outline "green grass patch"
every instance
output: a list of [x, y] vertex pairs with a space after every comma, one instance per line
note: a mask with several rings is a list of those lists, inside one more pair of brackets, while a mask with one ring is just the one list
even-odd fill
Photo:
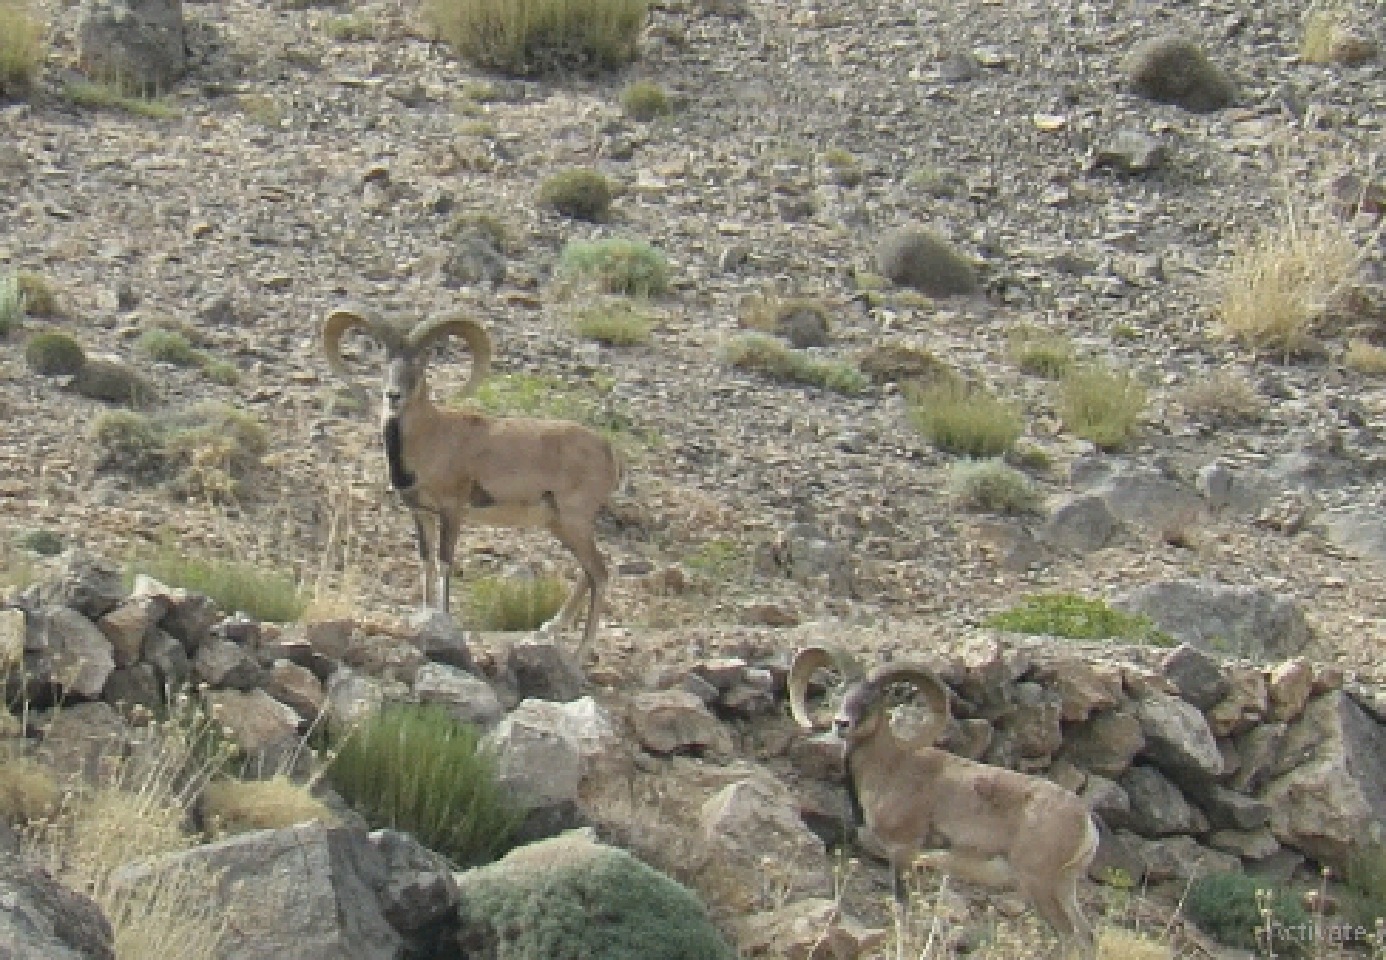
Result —
[[87, 82], [73, 82], [64, 87], [62, 97], [75, 106], [93, 109], [118, 111], [149, 119], [166, 120], [177, 118], [180, 114], [177, 109], [162, 99], [133, 96], [127, 93], [119, 85]]
[[778, 381], [816, 386], [839, 393], [852, 394], [860, 392], [866, 388], [869, 381], [854, 365], [844, 362], [819, 359], [802, 351], [794, 350], [775, 338], [759, 334], [751, 334], [738, 337], [729, 342], [725, 351], [725, 358], [732, 367], [756, 373]]
[[652, 81], [640, 80], [630, 84], [621, 92], [621, 105], [626, 115], [639, 122], [647, 122], [671, 112], [671, 105], [667, 94], [660, 85]]
[[561, 578], [554, 576], [491, 577], [473, 577], [465, 581], [466, 605], [471, 621], [480, 629], [494, 631], [532, 631], [544, 624], [557, 613], [568, 593], [568, 587]]
[[27, 341], [24, 354], [26, 363], [35, 373], [46, 376], [70, 376], [78, 373], [86, 362], [85, 352], [80, 343], [69, 334], [59, 331], [46, 331], [35, 335]]
[[1008, 348], [1011, 359], [1022, 372], [1046, 379], [1060, 379], [1072, 368], [1074, 361], [1074, 349], [1072, 343], [1065, 337], [1031, 326], [1023, 326], [1011, 331], [1008, 337]]
[[51, 283], [40, 274], [30, 271], [20, 271], [14, 277], [23, 296], [25, 313], [30, 316], [41, 317], [53, 317], [60, 314], [57, 295]]
[[598, 302], [584, 306], [578, 310], [574, 323], [576, 333], [584, 339], [595, 341], [608, 346], [632, 346], [643, 345], [649, 342], [654, 325], [654, 321], [649, 312], [637, 302], [622, 298], [606, 298]]
[[208, 596], [226, 613], [243, 612], [262, 621], [284, 623], [299, 620], [307, 606], [308, 596], [293, 578], [283, 573], [252, 564], [212, 557], [190, 555], [184, 545], [169, 544], [140, 555], [128, 564], [128, 574], [132, 581], [135, 574], [143, 573], [169, 586], [179, 587]]
[[27, 90], [33, 83], [43, 59], [43, 25], [30, 11], [28, 4], [15, 0], [0, 0], [0, 96], [12, 96]]
[[724, 581], [737, 578], [744, 573], [749, 565], [749, 557], [745, 548], [735, 540], [724, 538], [716, 538], [702, 543], [683, 560], [683, 564], [691, 570], [713, 581]]
[[1035, 511], [1038, 507], [1041, 499], [1033, 484], [1025, 474], [999, 459], [965, 460], [954, 463], [950, 469], [948, 484], [949, 493], [955, 502], [967, 509], [1006, 514], [1020, 514]]
[[910, 420], [930, 444], [942, 451], [974, 458], [989, 458], [1003, 456], [1012, 450], [1022, 431], [1023, 423], [1020, 415], [1014, 407], [981, 388], [970, 387], [957, 380], [943, 379], [933, 385], [907, 393]]
[[348, 804], [363, 815], [371, 827], [407, 830], [426, 846], [448, 857], [457, 867], [469, 867], [489, 862], [508, 850], [511, 835], [526, 813], [496, 782], [494, 759], [479, 749], [479, 734], [474, 728], [456, 721], [441, 708], [430, 706], [394, 706], [366, 719], [340, 742], [328, 770], [328, 780]]
[[427, 0], [423, 12], [443, 40], [455, 48], [461, 56], [479, 65], [514, 74], [531, 74], [561, 68], [614, 68], [633, 61], [638, 56], [638, 41], [648, 16], [648, 0], [488, 0]]
[[1059, 386], [1059, 411], [1065, 427], [1076, 435], [1093, 443], [1103, 450], [1118, 450], [1127, 447], [1137, 434], [1140, 419], [1147, 402], [1146, 390], [1136, 378], [1126, 373], [1113, 371], [1097, 365], [1074, 369], [1064, 377]]
[[1201, 928], [1223, 944], [1261, 953], [1266, 947], [1273, 947], [1277, 955], [1303, 956], [1312, 940], [1308, 938], [1280, 937], [1269, 943], [1267, 937], [1274, 925], [1297, 930], [1310, 930], [1314, 920], [1303, 906], [1297, 894], [1280, 882], [1258, 878], [1236, 870], [1197, 876], [1190, 885], [1185, 898], [1185, 909], [1189, 917]]
[[1112, 639], [1163, 646], [1175, 645], [1171, 637], [1156, 628], [1148, 617], [1116, 610], [1101, 600], [1087, 598], [1069, 593], [1032, 594], [1013, 607], [988, 618], [983, 625], [996, 629], [1030, 635], [1052, 636], [1073, 639]]
[[660, 296], [668, 291], [670, 276], [668, 261], [662, 251], [646, 242], [621, 238], [612, 238], [594, 241], [570, 241], [562, 249], [556, 271], [557, 280], [568, 286], [591, 284], [604, 293], [640, 297]]
[[607, 219], [614, 192], [611, 181], [599, 171], [589, 168], [571, 168], [548, 176], [540, 185], [539, 202], [565, 216], [590, 222], [602, 222]]
[[6, 336], [18, 327], [26, 317], [26, 298], [17, 276], [13, 275], [0, 276], [0, 336]]
[[623, 451], [633, 446], [657, 446], [660, 442], [658, 434], [640, 427], [625, 405], [614, 396], [614, 381], [600, 376], [576, 386], [553, 376], [521, 373], [490, 377], [483, 382], [472, 397], [465, 400], [484, 412], [495, 416], [522, 416], [572, 420], [598, 430]]
[[153, 360], [183, 367], [202, 367], [207, 361], [206, 356], [192, 346], [180, 332], [160, 328], [148, 329], [138, 337], [136, 347]]

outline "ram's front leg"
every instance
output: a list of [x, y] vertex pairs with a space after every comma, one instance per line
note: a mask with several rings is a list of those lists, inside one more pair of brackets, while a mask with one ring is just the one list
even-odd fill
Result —
[[422, 591], [422, 602], [425, 609], [435, 606], [437, 578], [437, 554], [435, 547], [432, 527], [433, 523], [423, 510], [416, 510], [412, 512], [416, 529], [417, 545], [421, 567]]
[[438, 530], [438, 583], [439, 609], [446, 613], [450, 613], [450, 587], [453, 569], [456, 543], [460, 530], [459, 518], [452, 511], [444, 510], [439, 513]]

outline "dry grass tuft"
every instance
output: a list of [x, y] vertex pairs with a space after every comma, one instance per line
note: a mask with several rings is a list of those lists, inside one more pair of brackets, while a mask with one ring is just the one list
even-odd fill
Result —
[[0, 762], [0, 821], [29, 823], [50, 817], [57, 811], [61, 797], [59, 786], [50, 771], [38, 764], [26, 759], [14, 759]]
[[1348, 343], [1343, 359], [1344, 364], [1349, 370], [1369, 376], [1379, 376], [1386, 375], [1386, 348], [1358, 339], [1354, 339]]
[[221, 780], [208, 784], [201, 797], [201, 812], [204, 821], [215, 835], [228, 835], [263, 829], [278, 829], [314, 820], [333, 822], [335, 817], [323, 801], [312, 795], [308, 785], [297, 783], [282, 774], [266, 780]]

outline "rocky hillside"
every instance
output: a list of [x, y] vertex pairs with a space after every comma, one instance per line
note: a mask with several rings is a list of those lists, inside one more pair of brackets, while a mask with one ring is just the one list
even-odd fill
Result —
[[[413, 4], [367, 3], [340, 8], [245, 2], [185, 5], [192, 69], [153, 118], [73, 102], [79, 9], [46, 4], [51, 46], [35, 91], [2, 109], [0, 267], [37, 272], [58, 291], [56, 315], [29, 319], [1, 343], [0, 511], [13, 539], [41, 528], [115, 557], [154, 540], [345, 583], [348, 600], [370, 610], [412, 603], [415, 583], [407, 518], [384, 495], [372, 413], [344, 404], [317, 351], [315, 331], [327, 309], [349, 298], [402, 321], [465, 310], [495, 331], [501, 372], [544, 375], [621, 421], [633, 478], [606, 537], [621, 571], [614, 584], [615, 662], [657, 627], [824, 620], [880, 626], [880, 645], [939, 644], [1025, 592], [1059, 587], [1112, 598], [1147, 583], [1192, 577], [1266, 589], [1303, 606], [1322, 657], [1374, 674], [1386, 534], [1372, 510], [1381, 500], [1382, 381], [1344, 366], [1341, 328], [1303, 359], [1257, 356], [1219, 333], [1214, 277], [1258, 230], [1281, 219], [1285, 195], [1316, 197], [1322, 174], [1347, 168], [1369, 178], [1385, 83], [1380, 64], [1311, 66], [1296, 59], [1303, 28], [1299, 4], [871, 4], [677, 1], [655, 7], [638, 63], [615, 75], [519, 80], [474, 71], [429, 39]], [[829, 308], [828, 357], [856, 363], [873, 346], [919, 346], [1023, 409], [1027, 469], [1052, 508], [1118, 479], [1143, 491], [1114, 503], [1109, 535], [1056, 533], [1042, 514], [1007, 519], [963, 510], [946, 493], [951, 463], [911, 427], [902, 391], [885, 382], [848, 396], [730, 369], [722, 354], [754, 296], [812, 296]], [[25, 338], [51, 328], [75, 334], [90, 355], [123, 357], [154, 381], [164, 410], [213, 397], [254, 415], [269, 431], [263, 465], [231, 503], [134, 478], [91, 440], [102, 406], [25, 367]], [[565, 241], [602, 236], [640, 237], [667, 253], [674, 278], [648, 345], [611, 349], [578, 339], [570, 323], [584, 301], [562, 294], [551, 273]], [[1150, 390], [1137, 441], [1122, 453], [1101, 453], [1063, 428], [1052, 383], [1019, 370], [1009, 344], [1022, 326], [1063, 336], [1079, 355], [1132, 371]], [[1198, 113], [1133, 94], [1125, 62], [1137, 44], [1172, 29], [1196, 39], [1237, 85], [1231, 107]], [[912, 222], [930, 226], [980, 263], [985, 295], [933, 299], [873, 282], [882, 234]], [[538, 204], [540, 181], [567, 165], [595, 165], [621, 186], [608, 223], [572, 221]], [[465, 570], [567, 569], [541, 537], [468, 532]], [[157, 324], [180, 326], [231, 374], [154, 363], [135, 346], [140, 332]], [[480, 215], [504, 226], [503, 264], [472, 283], [465, 222]], [[640, 77], [672, 93], [674, 112], [647, 123], [625, 116], [619, 92]], [[1364, 287], [1370, 292], [1381, 260], [1364, 213]], [[462, 362], [440, 367], [443, 394], [463, 373]], [[1376, 333], [1368, 308], [1353, 317], [1359, 337]], [[1374, 17], [1353, 24], [1370, 41], [1381, 26]]]

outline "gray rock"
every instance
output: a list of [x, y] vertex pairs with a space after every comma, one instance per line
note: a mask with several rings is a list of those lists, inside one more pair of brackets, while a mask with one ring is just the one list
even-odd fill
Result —
[[731, 751], [731, 739], [726, 729], [696, 696], [681, 690], [639, 692], [631, 698], [629, 715], [632, 731], [643, 748], [657, 755], [708, 752], [722, 757]]
[[76, 610], [68, 607], [45, 607], [36, 612], [28, 621], [29, 648], [38, 652], [35, 674], [40, 680], [60, 686], [65, 696], [82, 700], [93, 700], [99, 697], [115, 666], [113, 645], [92, 622]]
[[406, 941], [406, 955], [412, 957], [432, 956], [437, 945], [454, 941], [461, 923], [457, 911], [460, 895], [450, 867], [444, 859], [421, 845], [409, 834], [393, 830], [382, 830], [369, 833], [368, 842], [384, 862], [388, 878], [386, 885], [378, 891], [382, 910], [388, 922]]
[[83, 11], [78, 31], [79, 55], [82, 69], [96, 81], [115, 83], [131, 92], [146, 95], [166, 93], [187, 70], [188, 60], [181, 0], [89, 0]]
[[1223, 757], [1205, 718], [1198, 708], [1176, 697], [1151, 690], [1133, 705], [1145, 740], [1144, 754], [1162, 769], [1179, 778], [1215, 778], [1223, 774]]
[[265, 678], [264, 671], [254, 656], [241, 645], [228, 640], [210, 639], [200, 645], [192, 663], [194, 678], [215, 688], [229, 688], [239, 690], [250, 690], [261, 685]]
[[89, 619], [95, 620], [114, 609], [127, 595], [121, 571], [104, 560], [79, 549], [73, 549], [63, 555], [63, 568], [54, 583], [43, 591], [45, 602], [58, 606], [70, 607]]
[[1040, 539], [1053, 546], [1081, 553], [1089, 553], [1107, 546], [1117, 533], [1119, 522], [1102, 495], [1080, 494], [1063, 500], [1053, 508], [1039, 533]]
[[386, 680], [360, 675], [344, 669], [334, 674], [327, 684], [327, 696], [328, 712], [333, 721], [348, 727], [377, 713], [387, 703], [406, 702], [410, 693], [409, 688], [400, 681]]
[[414, 681], [414, 693], [420, 703], [433, 703], [444, 707], [456, 720], [484, 727], [493, 726], [504, 714], [504, 708], [490, 684], [455, 667], [440, 663], [423, 663], [417, 670]]
[[137, 663], [132, 666], [114, 670], [106, 682], [102, 695], [104, 701], [113, 704], [141, 705], [156, 711], [164, 705], [164, 687], [154, 666], [147, 663]]
[[1068, 731], [1060, 756], [1081, 768], [1110, 777], [1118, 776], [1128, 768], [1133, 758], [1144, 748], [1146, 743], [1140, 720], [1125, 708], [1096, 713], [1088, 722], [1076, 725]]
[[757, 888], [764, 877], [766, 861], [774, 864], [775, 874], [789, 886], [786, 899], [831, 895], [831, 885], [823, 841], [807, 827], [799, 816], [797, 799], [787, 788], [767, 776], [758, 776], [729, 784], [705, 801], [701, 814], [702, 837], [713, 854], [712, 860], [723, 869], [725, 880], [736, 882], [740, 890], [723, 888], [731, 903], [739, 907], [750, 906], [761, 894]]
[[1355, 508], [1326, 513], [1321, 518], [1327, 538], [1333, 544], [1352, 556], [1373, 561], [1380, 564], [1386, 564], [1386, 520], [1377, 509]]
[[221, 960], [262, 960], [267, 957], [292, 957], [296, 960], [404, 960], [403, 941], [384, 916], [382, 896], [392, 877], [379, 849], [360, 832], [315, 822], [284, 829], [255, 831], [117, 870], [113, 883], [137, 889], [151, 882], [160, 870], [187, 868], [207, 871], [209, 908], [216, 914], [254, 919], [228, 925], [217, 955]]
[[284, 747], [296, 742], [304, 721], [294, 710], [270, 696], [259, 688], [248, 691], [232, 690], [211, 690], [205, 694], [208, 706], [231, 740], [239, 746], [246, 756], [252, 759], [281, 752]]
[[1170, 147], [1153, 137], [1137, 130], [1121, 130], [1099, 146], [1094, 155], [1093, 166], [1100, 168], [1112, 168], [1128, 174], [1139, 174], [1158, 169], [1168, 163], [1170, 156]]
[[526, 640], [511, 644], [504, 654], [504, 670], [519, 697], [562, 702], [575, 700], [582, 695], [585, 679], [580, 668], [560, 644], [546, 640]]
[[1103, 498], [1114, 516], [1121, 522], [1161, 534], [1186, 530], [1200, 523], [1207, 507], [1197, 492], [1181, 480], [1160, 469], [1128, 468], [1115, 474], [1091, 491]]
[[1140, 765], [1131, 767], [1118, 782], [1129, 798], [1130, 812], [1126, 821], [1122, 824], [1145, 836], [1155, 837], [1204, 832], [1208, 827], [1208, 822], [1201, 812], [1187, 800], [1177, 786], [1153, 767]]
[[190, 655], [195, 654], [201, 645], [213, 636], [213, 628], [221, 618], [214, 601], [205, 595], [180, 588], [170, 587], [144, 575], [137, 575], [131, 596], [135, 598], [151, 597], [160, 599], [167, 607], [167, 611], [158, 624], [160, 628], [181, 642]]
[[38, 725], [43, 735], [38, 752], [40, 759], [51, 768], [61, 781], [83, 779], [94, 781], [101, 775], [109, 772], [109, 758], [120, 755], [128, 735], [125, 722], [108, 703], [101, 702], [63, 705], [49, 712]]
[[17, 960], [116, 960], [112, 929], [99, 907], [89, 898], [64, 887], [43, 871], [28, 865], [18, 857], [0, 851], [0, 956]]
[[1297, 602], [1281, 593], [1255, 586], [1231, 586], [1205, 581], [1181, 580], [1150, 584], [1134, 591], [1115, 605], [1130, 611], [1147, 615], [1162, 630], [1179, 640], [1200, 648], [1258, 658], [1283, 658], [1299, 653], [1309, 640], [1308, 624]]
[[179, 689], [186, 685], [191, 675], [191, 664], [185, 647], [181, 642], [162, 630], [156, 629], [146, 637], [143, 648], [143, 660], [157, 671], [161, 684], [170, 689]]
[[1181, 644], [1162, 659], [1161, 672], [1172, 682], [1180, 697], [1202, 710], [1208, 710], [1223, 699], [1228, 689], [1228, 684], [1223, 676], [1220, 663], [1200, 650], [1188, 644]]

